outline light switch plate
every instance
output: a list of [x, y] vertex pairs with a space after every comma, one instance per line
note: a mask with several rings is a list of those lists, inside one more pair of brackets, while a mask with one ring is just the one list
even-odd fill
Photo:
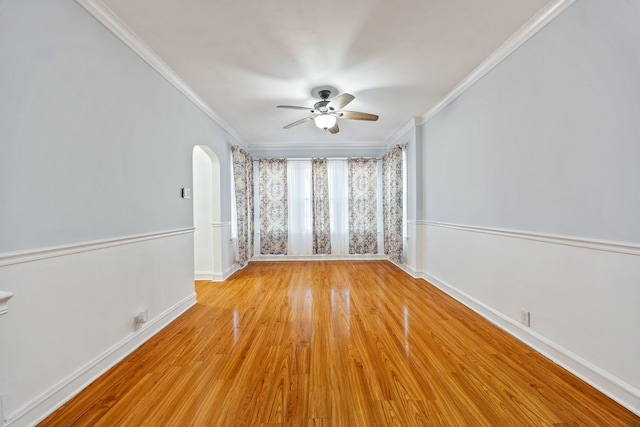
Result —
[[182, 198], [186, 199], [190, 199], [191, 197], [191, 189], [189, 188], [182, 188]]

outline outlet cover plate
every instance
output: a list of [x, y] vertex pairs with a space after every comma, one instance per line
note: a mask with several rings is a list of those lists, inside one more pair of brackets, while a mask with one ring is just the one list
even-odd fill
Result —
[[530, 312], [524, 309], [521, 309], [521, 320], [520, 318], [521, 323], [528, 327], [530, 327]]

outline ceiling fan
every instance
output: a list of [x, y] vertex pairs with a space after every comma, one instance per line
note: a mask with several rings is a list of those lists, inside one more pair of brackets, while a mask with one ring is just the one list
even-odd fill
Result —
[[328, 131], [333, 134], [339, 132], [339, 128], [337, 123], [337, 119], [375, 121], [379, 119], [377, 115], [360, 112], [341, 110], [356, 97], [348, 93], [342, 93], [329, 101], [332, 91], [328, 89], [317, 90], [317, 95], [322, 99], [315, 103], [313, 108], [296, 106], [282, 105], [278, 105], [277, 108], [283, 108], [309, 111], [313, 115], [296, 121], [283, 127], [285, 129], [313, 120], [317, 127]]

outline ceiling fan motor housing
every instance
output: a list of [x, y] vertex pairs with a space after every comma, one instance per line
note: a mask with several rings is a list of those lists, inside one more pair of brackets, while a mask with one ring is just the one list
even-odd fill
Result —
[[324, 101], [320, 101], [314, 104], [314, 109], [319, 112], [324, 113], [325, 113], [329, 111], [329, 108], [327, 108], [327, 104], [330, 102], [327, 100], [322, 100]]
[[329, 104], [329, 98], [331, 95], [331, 91], [329, 90], [326, 89], [318, 91], [318, 95], [322, 100], [314, 104], [314, 109], [322, 113], [326, 113], [330, 110], [327, 108], [327, 104]]

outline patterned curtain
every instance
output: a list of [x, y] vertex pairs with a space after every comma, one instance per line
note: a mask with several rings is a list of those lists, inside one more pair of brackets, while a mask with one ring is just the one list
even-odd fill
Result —
[[288, 251], [288, 201], [287, 178], [287, 159], [261, 159], [259, 163], [260, 219], [261, 254], [287, 255]]
[[349, 254], [377, 254], [377, 160], [373, 158], [353, 158], [348, 160], [349, 184]]
[[253, 159], [248, 153], [236, 146], [231, 147], [232, 155], [233, 172], [237, 221], [237, 262], [243, 266], [253, 255], [254, 251], [253, 247], [254, 241], [254, 227], [253, 220], [254, 216], [253, 189]]
[[388, 255], [391, 260], [398, 263], [404, 263], [403, 254], [403, 173], [402, 150], [400, 146], [396, 146], [383, 157], [382, 161], [383, 177], [383, 217], [384, 239], [384, 253]]
[[331, 243], [330, 220], [329, 202], [328, 179], [328, 164], [326, 158], [316, 158], [312, 160], [312, 223], [313, 245], [313, 254], [331, 254]]

